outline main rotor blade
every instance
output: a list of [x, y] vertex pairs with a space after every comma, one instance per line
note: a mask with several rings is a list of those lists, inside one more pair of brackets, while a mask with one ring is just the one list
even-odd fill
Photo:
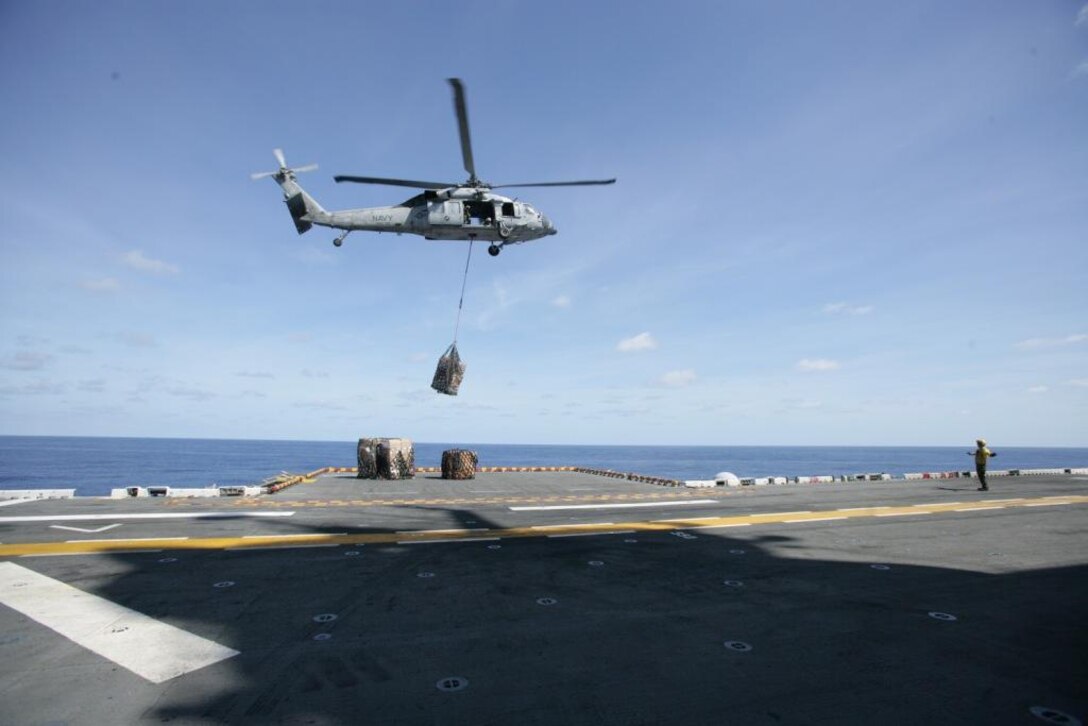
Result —
[[283, 151], [279, 148], [273, 149], [273, 153], [279, 163], [281, 169], [287, 167]]
[[464, 164], [464, 168], [470, 175], [470, 183], [477, 180], [472, 150], [463, 83], [458, 77], [448, 79], [453, 89], [455, 110], [457, 117]]
[[547, 187], [570, 186], [599, 185], [606, 185], [615, 183], [616, 178], [604, 180], [591, 180], [552, 182], [526, 183], [494, 185], [490, 187], [492, 189], [522, 187]]
[[290, 171], [297, 173], [312, 171], [318, 169], [318, 165], [315, 163], [291, 169]]
[[457, 183], [446, 183], [384, 178], [338, 175], [333, 177], [336, 182], [346, 182], [387, 185], [426, 189], [441, 189], [459, 186]]

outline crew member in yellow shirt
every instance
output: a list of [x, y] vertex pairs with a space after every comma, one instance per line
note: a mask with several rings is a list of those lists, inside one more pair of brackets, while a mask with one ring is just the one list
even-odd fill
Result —
[[977, 447], [974, 452], [967, 452], [970, 456], [972, 453], [975, 457], [976, 472], [980, 482], [980, 486], [977, 491], [989, 491], [986, 479], [986, 470], [988, 458], [997, 455], [987, 448], [986, 441], [982, 439], [976, 440]]

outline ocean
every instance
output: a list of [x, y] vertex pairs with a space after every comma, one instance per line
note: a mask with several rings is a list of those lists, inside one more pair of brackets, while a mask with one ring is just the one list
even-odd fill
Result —
[[[112, 488], [154, 485], [185, 487], [255, 484], [282, 471], [304, 473], [328, 466], [355, 466], [355, 442], [323, 442], [133, 438], [0, 436], [0, 489], [74, 488], [79, 496], [108, 495]], [[478, 452], [480, 466], [578, 466], [614, 470], [684, 480], [713, 478], [717, 472], [730, 471], [742, 477], [830, 475], [879, 472], [900, 475], [909, 472], [967, 470], [973, 468], [973, 458], [966, 455], [974, 447], [970, 442], [958, 447], [806, 447], [784, 446], [591, 446], [415, 443], [416, 459], [418, 466], [439, 466], [443, 449], [468, 448]], [[1088, 467], [1088, 448], [1033, 448], [992, 446], [999, 456], [990, 463], [993, 469]]]

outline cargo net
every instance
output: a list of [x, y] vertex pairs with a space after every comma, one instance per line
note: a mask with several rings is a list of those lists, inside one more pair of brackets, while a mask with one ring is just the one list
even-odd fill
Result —
[[378, 439], [360, 439], [358, 443], [357, 454], [357, 478], [364, 479], [376, 479], [378, 474], [377, 457], [377, 449]]
[[431, 387], [438, 392], [449, 395], [457, 395], [459, 387], [463, 379], [466, 366], [460, 357], [455, 343], [452, 343], [440, 358], [432, 382]]
[[357, 451], [357, 479], [384, 479], [388, 480], [411, 479], [415, 474], [414, 446], [409, 439], [372, 439], [359, 439]]
[[478, 461], [476, 451], [453, 449], [443, 451], [441, 465], [443, 479], [456, 480], [474, 479]]

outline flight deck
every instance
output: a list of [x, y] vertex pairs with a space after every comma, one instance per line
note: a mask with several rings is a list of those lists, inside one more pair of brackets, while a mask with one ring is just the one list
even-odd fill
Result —
[[479, 473], [471, 480], [449, 481], [429, 472], [399, 481], [364, 480], [336, 471], [268, 496], [211, 499], [91, 498], [33, 501], [0, 508], [0, 723], [38, 724], [161, 723], [407, 724], [914, 723], [1083, 723], [1088, 710], [1088, 632], [1082, 624], [1088, 601], [1088, 476], [1052, 475], [993, 479], [988, 493], [968, 479], [689, 489], [568, 471]]

